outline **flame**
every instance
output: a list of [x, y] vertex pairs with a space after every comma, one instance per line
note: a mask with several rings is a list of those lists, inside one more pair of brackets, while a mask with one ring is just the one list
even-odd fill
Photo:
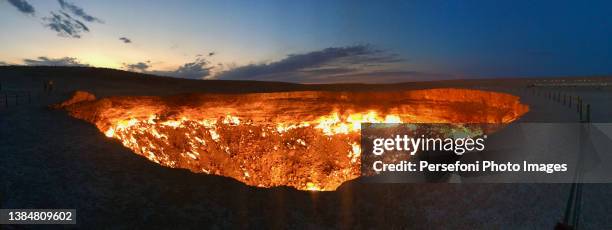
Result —
[[105, 136], [109, 137], [109, 138], [114, 136], [114, 128], [110, 127], [112, 128], [109, 128], [105, 133], [104, 131], [105, 135]]
[[[207, 140], [211, 140], [226, 153], [232, 155], [231, 148], [219, 142], [224, 139], [218, 132], [219, 129], [242, 125], [253, 126], [253, 124], [245, 121], [239, 117], [228, 114], [217, 120], [206, 119], [202, 120], [191, 120], [184, 117], [174, 120], [159, 121], [157, 115], [151, 115], [147, 119], [139, 120], [135, 118], [131, 118], [117, 121], [104, 132], [107, 137], [118, 139], [125, 146], [157, 163], [172, 167], [176, 166], [178, 162], [165, 156], [160, 156], [155, 152], [163, 152], [165, 147], [170, 141], [168, 137], [174, 132], [180, 133], [186, 137], [187, 143], [186, 150], [179, 154], [187, 160], [199, 160], [200, 156], [205, 155], [207, 151]], [[361, 128], [361, 123], [367, 122], [372, 123], [397, 123], [402, 122], [398, 115], [391, 115], [381, 116], [375, 111], [370, 111], [366, 113], [353, 113], [345, 115], [340, 115], [336, 112], [323, 116], [311, 121], [294, 124], [277, 124], [276, 128], [260, 127], [261, 136], [270, 135], [280, 136], [293, 130], [309, 128], [317, 131], [320, 135], [331, 136], [340, 135], [349, 136], [346, 158], [352, 168], [359, 167], [361, 151], [358, 134]], [[319, 191], [335, 189], [338, 184], [331, 186], [326, 184], [309, 181], [302, 185], [296, 185], [297, 188], [304, 190]], [[297, 137], [294, 144], [290, 144], [290, 149], [299, 146], [308, 148], [309, 144], [303, 139]], [[352, 179], [358, 176], [354, 170], [345, 172], [342, 178]], [[243, 180], [250, 178], [248, 171], [243, 171]], [[208, 173], [212, 170], [203, 168], [200, 170]], [[270, 184], [257, 184], [266, 187]], [[278, 142], [276, 146], [283, 144]]]
[[306, 190], [311, 191], [322, 191], [322, 188], [318, 186], [315, 183], [309, 182], [306, 185]]
[[[517, 97], [503, 94], [471, 90], [447, 89], [371, 94], [304, 92], [251, 94], [235, 96], [231, 95], [205, 95], [188, 98], [177, 98], [177, 102], [194, 100], [198, 105], [170, 104], [155, 97], [133, 97], [100, 99], [67, 108], [73, 116], [91, 121], [108, 137], [119, 140], [124, 146], [153, 162], [169, 167], [186, 168], [194, 172], [232, 177], [246, 184], [260, 187], [291, 186], [301, 190], [319, 191], [334, 190], [344, 182], [360, 176], [361, 158], [360, 131], [362, 123], [383, 123], [420, 122], [441, 123], [464, 122], [508, 123], [518, 118], [528, 110], [526, 106], [519, 103]], [[384, 106], [378, 103], [387, 102]]]
[[360, 131], [361, 127], [361, 123], [401, 123], [400, 115], [387, 115], [383, 118], [378, 115], [378, 112], [370, 110], [366, 113], [354, 113], [348, 114], [343, 120], [337, 112], [335, 112], [327, 116], [322, 116], [316, 120], [316, 128], [322, 130], [325, 135], [346, 134]]

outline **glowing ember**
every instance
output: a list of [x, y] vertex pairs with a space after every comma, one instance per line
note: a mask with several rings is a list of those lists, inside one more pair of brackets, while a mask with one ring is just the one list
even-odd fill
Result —
[[499, 93], [460, 89], [433, 89], [412, 91], [379, 93], [335, 92], [302, 92], [229, 95], [207, 94], [166, 97], [114, 97], [79, 103], [66, 107], [72, 116], [92, 122], [108, 137], [118, 139], [124, 146], [156, 163], [170, 167], [187, 168], [194, 172], [201, 172], [231, 177], [250, 185], [263, 187], [290, 186], [303, 190], [334, 190], [342, 183], [360, 176], [360, 157], [359, 132], [361, 123], [400, 123], [510, 123], [529, 110], [526, 105], [520, 104], [518, 97]]

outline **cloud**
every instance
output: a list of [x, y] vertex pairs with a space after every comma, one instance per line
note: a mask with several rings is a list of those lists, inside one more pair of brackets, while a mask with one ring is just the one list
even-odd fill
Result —
[[281, 60], [275, 62], [260, 64], [253, 64], [234, 68], [217, 74], [214, 78], [221, 79], [264, 80], [275, 81], [304, 82], [318, 81], [322, 78], [328, 78], [344, 74], [353, 74], [366, 71], [378, 66], [385, 66], [394, 64], [404, 61], [396, 55], [388, 53], [384, 51], [375, 49], [368, 45], [354, 45], [356, 46], [336, 47], [332, 47], [303, 54], [292, 54]]
[[195, 79], [203, 79], [211, 74], [209, 73], [213, 67], [210, 67], [208, 62], [203, 59], [199, 58], [193, 62], [187, 63], [179, 67], [173, 71], [156, 71], [150, 72], [153, 74], [180, 78]]
[[10, 65], [6, 62], [2, 61], [0, 61], [0, 62], [0, 66]]
[[[42, 18], [44, 26], [52, 30], [57, 32], [59, 36], [65, 37], [80, 38], [82, 33], [91, 31], [86, 25], [77, 18], [79, 18], [87, 22], [93, 22], [104, 23], [101, 19], [95, 17], [87, 13], [80, 7], [64, 0], [57, 0], [62, 10], [58, 12], [55, 11], [51, 11], [49, 16]], [[20, 12], [27, 14], [34, 15], [35, 11], [34, 7], [25, 0], [6, 0], [12, 5], [17, 8]], [[74, 16], [70, 16], [68, 13], [72, 14]]]
[[123, 41], [125, 43], [132, 43], [132, 41], [128, 38], [124, 37], [120, 37], [119, 40]]
[[98, 18], [95, 17], [86, 13], [81, 7], [79, 7], [72, 3], [68, 2], [64, 0], [58, 0], [59, 3], [62, 9], [68, 11], [72, 14], [79, 17], [88, 22], [94, 22], [103, 23], [103, 21]]
[[9, 3], [15, 7], [21, 12], [25, 14], [35, 15], [35, 10], [33, 6], [26, 1], [24, 0], [8, 0]]
[[90, 32], [89, 28], [85, 24], [78, 20], [73, 18], [65, 12], [60, 11], [59, 13], [51, 12], [51, 16], [42, 19], [46, 22], [45, 26], [57, 32], [59, 36], [65, 37], [80, 38], [83, 32]]
[[147, 71], [151, 66], [150, 61], [146, 61], [148, 62], [140, 62], [132, 64], [123, 63], [124, 69], [129, 70], [127, 71], [143, 72]]
[[[87, 22], [96, 22], [103, 23], [103, 21], [86, 13], [83, 9], [79, 7], [72, 3], [62, 0], [58, 0], [59, 3], [62, 9], [58, 12], [52, 11], [50, 12], [50, 16], [42, 18], [44, 25], [52, 30], [57, 32], [59, 36], [63, 37], [80, 38], [82, 33], [91, 31], [83, 22], [78, 19], [79, 18]], [[69, 15], [72, 14], [73, 16]]]
[[78, 66], [85, 67], [89, 66], [88, 64], [84, 64], [80, 62], [77, 58], [70, 57], [56, 58], [51, 58], [44, 56], [42, 56], [35, 59], [24, 59], [23, 61], [25, 65], [34, 66]]
[[150, 70], [152, 67], [149, 61], [145, 62], [141, 62], [130, 64], [124, 63], [124, 69], [137, 72], [162, 76], [166, 76], [179, 78], [196, 79], [203, 79], [210, 76], [213, 68], [208, 61], [202, 58], [198, 58], [192, 62], [186, 63], [174, 70], [167, 71], [161, 70]]

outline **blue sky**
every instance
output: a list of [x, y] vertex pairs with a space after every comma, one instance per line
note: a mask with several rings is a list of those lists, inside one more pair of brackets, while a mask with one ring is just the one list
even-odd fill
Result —
[[331, 82], [383, 82], [472, 78], [608, 75], [612, 73], [612, 2], [608, 1], [307, 1], [134, 1], [0, 0], [0, 27], [5, 29], [0, 35], [0, 61], [10, 64], [51, 65], [90, 65], [187, 78], [276, 80], [308, 83]]

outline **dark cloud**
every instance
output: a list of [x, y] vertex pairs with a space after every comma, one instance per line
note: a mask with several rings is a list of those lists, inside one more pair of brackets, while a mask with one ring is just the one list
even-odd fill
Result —
[[181, 78], [196, 79], [202, 79], [210, 75], [210, 72], [213, 67], [210, 67], [208, 61], [203, 59], [199, 58], [193, 62], [187, 63], [181, 66], [173, 71], [151, 71], [152, 74]]
[[129, 71], [144, 72], [148, 70], [151, 66], [150, 61], [146, 61], [148, 62], [140, 62], [132, 64], [123, 63], [125, 69]]
[[217, 54], [215, 53], [217, 52], [208, 52], [210, 53], [202, 54], [198, 54], [195, 56], [199, 58], [202, 57], [206, 57], [204, 56], [208, 57], [211, 57]]
[[84, 67], [89, 66], [89, 65], [81, 63], [80, 62], [77, 58], [70, 57], [56, 58], [51, 58], [43, 56], [42, 56], [35, 59], [24, 59], [23, 61], [25, 65], [36, 66], [80, 66]]
[[57, 32], [59, 36], [65, 37], [80, 38], [82, 33], [90, 31], [88, 27], [80, 21], [71, 17], [71, 16], [64, 12], [60, 11], [59, 13], [51, 12], [51, 16], [42, 19], [46, 22], [45, 26]]
[[0, 66], [4, 66], [9, 64], [8, 63], [3, 61], [0, 61]]
[[[86, 25], [77, 18], [79, 18], [87, 22], [96, 22], [103, 23], [102, 20], [86, 13], [82, 8], [72, 3], [62, 0], [58, 0], [62, 10], [58, 12], [52, 11], [49, 16], [42, 18], [44, 26], [52, 30], [57, 32], [59, 36], [65, 37], [80, 38], [82, 33], [91, 31]], [[35, 11], [34, 7], [25, 0], [6, 0], [12, 5], [17, 8], [20, 12], [27, 14], [34, 15]], [[69, 13], [76, 17], [69, 16]]]
[[128, 38], [124, 37], [120, 37], [119, 40], [123, 41], [125, 43], [132, 43], [132, 41]]
[[124, 64], [124, 68], [129, 71], [133, 71], [150, 74], [162, 76], [166, 76], [179, 78], [196, 79], [203, 79], [211, 75], [211, 71], [213, 68], [207, 60], [198, 57], [195, 61], [187, 63], [179, 67], [175, 70], [168, 71], [156, 70], [150, 70], [152, 66], [151, 66], [150, 62], [140, 62], [132, 64]]
[[252, 64], [235, 68], [219, 73], [215, 78], [222, 79], [240, 79], [281, 81], [300, 82], [308, 82], [320, 78], [326, 78], [336, 76], [342, 74], [346, 74], [362, 72], [371, 66], [388, 65], [404, 61], [396, 55], [388, 53], [384, 51], [375, 49], [368, 45], [354, 45], [356, 46], [338, 47], [332, 47], [317, 51], [301, 54], [292, 54], [281, 60], [276, 62], [261, 64]]
[[24, 0], [8, 0], [9, 3], [15, 7], [21, 12], [27, 14], [34, 15], [35, 11], [34, 7], [26, 1]]
[[[83, 22], [78, 19], [79, 18], [87, 22], [96, 22], [103, 23], [101, 20], [88, 14], [81, 8], [72, 3], [62, 0], [58, 0], [59, 3], [62, 9], [58, 12], [52, 11], [50, 16], [46, 17], [42, 19], [45, 26], [58, 33], [59, 36], [63, 37], [80, 38], [82, 33], [91, 31]], [[71, 16], [70, 14], [74, 15], [75, 17]]]
[[59, 3], [62, 9], [68, 11], [72, 14], [79, 17], [88, 22], [96, 22], [103, 23], [103, 21], [93, 16], [88, 14], [80, 7], [75, 5], [75, 4], [68, 2], [64, 0], [58, 0]]

